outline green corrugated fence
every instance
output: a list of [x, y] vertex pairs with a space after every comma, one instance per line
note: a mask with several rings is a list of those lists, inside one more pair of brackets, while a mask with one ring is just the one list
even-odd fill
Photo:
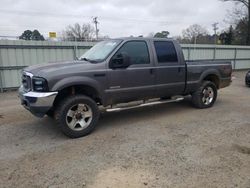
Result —
[[224, 60], [231, 61], [234, 70], [249, 69], [250, 67], [250, 46], [239, 46], [227, 45], [229, 46], [223, 45], [203, 45], [185, 44], [181, 44], [184, 54], [186, 60]]
[[[32, 65], [58, 61], [68, 60], [72, 60], [80, 56], [90, 48], [94, 45], [94, 42], [62, 42], [42, 41], [0, 40], [0, 91], [13, 88], [17, 88], [21, 82], [21, 71], [24, 67]], [[187, 60], [227, 60], [231, 61], [234, 69], [245, 69], [250, 68], [250, 46], [234, 46], [212, 45], [205, 45], [183, 44], [182, 46], [186, 61]]]
[[50, 62], [63, 61], [72, 60], [80, 56], [95, 44], [92, 42], [63, 42], [41, 41], [25, 41], [17, 40], [19, 41], [9, 40], [0, 40], [0, 90], [2, 91], [6, 89], [16, 88], [20, 85], [21, 81], [21, 71], [24, 67], [39, 64]]

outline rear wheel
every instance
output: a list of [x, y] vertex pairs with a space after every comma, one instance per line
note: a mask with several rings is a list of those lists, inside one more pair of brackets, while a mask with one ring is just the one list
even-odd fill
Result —
[[204, 81], [201, 85], [197, 91], [192, 94], [192, 101], [193, 105], [197, 108], [207, 108], [212, 107], [217, 98], [217, 90], [216, 86], [213, 82], [209, 81]]
[[99, 117], [99, 110], [97, 105], [95, 101], [88, 97], [83, 95], [74, 95], [76, 96], [71, 96], [69, 97], [65, 100], [60, 103], [59, 104], [55, 112], [55, 118], [61, 129], [64, 134], [72, 138], [76, 138], [84, 136], [92, 132], [94, 129], [98, 121]]

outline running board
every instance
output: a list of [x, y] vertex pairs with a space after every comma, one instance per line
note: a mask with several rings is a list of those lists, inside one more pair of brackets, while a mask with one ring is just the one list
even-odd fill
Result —
[[106, 109], [106, 112], [112, 112], [125, 110], [137, 108], [148, 106], [151, 106], [159, 104], [163, 104], [167, 103], [178, 102], [184, 100], [184, 97], [181, 97], [177, 96], [179, 97], [174, 97], [168, 100], [160, 100], [151, 102], [143, 103], [138, 105], [126, 107], [110, 108]]

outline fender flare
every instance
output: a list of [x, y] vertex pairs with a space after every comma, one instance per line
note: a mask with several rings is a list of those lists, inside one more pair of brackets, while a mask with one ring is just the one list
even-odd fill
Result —
[[88, 86], [91, 87], [96, 90], [100, 98], [101, 96], [102, 98], [103, 94], [100, 84], [95, 80], [88, 77], [76, 76], [72, 76], [74, 77], [69, 77], [62, 79], [54, 84], [52, 87], [52, 91], [59, 91], [71, 86], [80, 85]]
[[216, 75], [218, 78], [220, 83], [220, 80], [221, 76], [218, 70], [214, 69], [210, 69], [205, 71], [201, 74], [199, 82], [200, 85], [202, 82], [207, 76], [212, 75]]

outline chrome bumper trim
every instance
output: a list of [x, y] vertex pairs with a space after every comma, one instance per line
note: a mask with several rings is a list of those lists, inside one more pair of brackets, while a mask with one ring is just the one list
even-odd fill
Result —
[[18, 94], [19, 92], [19, 98], [21, 99], [21, 103], [24, 107], [35, 115], [41, 117], [43, 117], [48, 111], [50, 109], [54, 106], [53, 105], [56, 95], [57, 97], [58, 92], [38, 92], [28, 91], [28, 92], [24, 90], [23, 86], [22, 85], [19, 89]]
[[58, 92], [45, 92], [47, 93], [33, 92], [32, 91], [22, 94], [26, 97], [30, 97], [41, 98], [53, 96], [58, 94]]

